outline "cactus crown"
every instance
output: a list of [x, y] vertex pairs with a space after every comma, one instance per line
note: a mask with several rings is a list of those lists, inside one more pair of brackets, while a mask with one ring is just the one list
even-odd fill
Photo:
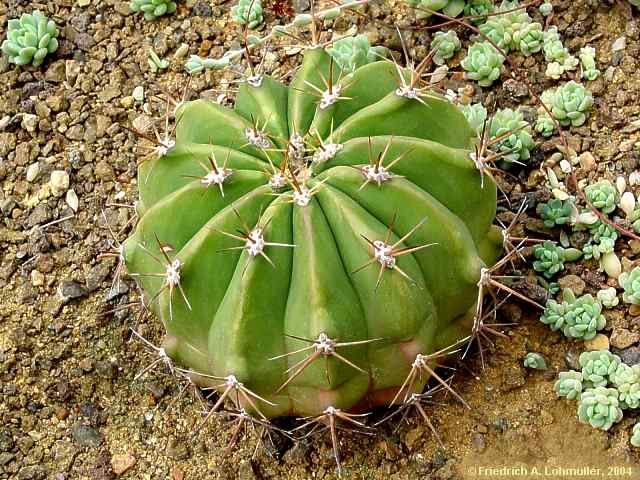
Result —
[[323, 48], [308, 48], [290, 88], [265, 75], [253, 74], [241, 84], [233, 110], [200, 99], [179, 107], [174, 141], [157, 151], [156, 158], [140, 164], [139, 222], [135, 234], [125, 242], [124, 257], [128, 268], [144, 290], [147, 302], [165, 324], [167, 333], [163, 348], [173, 360], [188, 367], [193, 380], [220, 392], [241, 407], [265, 417], [288, 415], [328, 415], [327, 408], [347, 410], [400, 400], [423, 388], [435, 353], [467, 337], [473, 322], [482, 272], [495, 261], [503, 241], [499, 230], [493, 226], [497, 190], [493, 180], [483, 182], [469, 152], [474, 133], [455, 105], [418, 85], [419, 74], [389, 61], [370, 62], [350, 73], [342, 71]]
[[18, 65], [24, 65], [31, 64], [36, 67], [41, 65], [47, 55], [56, 51], [58, 47], [58, 30], [54, 21], [48, 19], [40, 10], [36, 10], [31, 13], [25, 13], [18, 19], [9, 20], [8, 25], [7, 38], [2, 44], [1, 50], [9, 57], [9, 62]]

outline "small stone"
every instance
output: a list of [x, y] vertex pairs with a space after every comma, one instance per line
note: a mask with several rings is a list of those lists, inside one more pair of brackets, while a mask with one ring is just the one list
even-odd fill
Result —
[[112, 456], [111, 460], [111, 464], [113, 472], [118, 476], [123, 474], [129, 470], [135, 465], [136, 461], [135, 457], [127, 453], [123, 454], [117, 454]]
[[592, 339], [584, 341], [584, 346], [587, 350], [592, 351], [609, 350], [609, 343], [610, 345], [609, 339], [605, 334], [600, 333], [595, 335]]
[[76, 79], [80, 73], [81, 69], [80, 63], [75, 60], [66, 60], [65, 65], [65, 76], [67, 81], [72, 85], [74, 84]]
[[640, 340], [640, 336], [638, 333], [632, 332], [627, 329], [622, 328], [620, 329], [614, 329], [612, 332], [610, 341], [612, 346], [616, 348], [623, 349], [628, 348], [639, 340]]
[[74, 439], [80, 446], [96, 448], [100, 446], [103, 440], [101, 436], [98, 431], [93, 428], [89, 426], [77, 423], [72, 427], [72, 435]]
[[21, 125], [24, 129], [31, 133], [35, 132], [38, 124], [38, 119], [37, 115], [25, 113], [22, 116], [22, 120]]
[[100, 101], [105, 102], [105, 103], [119, 96], [121, 91], [117, 85], [111, 85], [106, 87], [98, 93], [98, 97]]
[[625, 36], [621, 36], [614, 41], [611, 48], [612, 52], [623, 51], [626, 47], [626, 38]]
[[184, 474], [179, 467], [176, 466], [172, 468], [171, 475], [171, 480], [184, 480]]
[[87, 293], [84, 287], [78, 283], [72, 280], [66, 279], [61, 282], [58, 288], [58, 295], [61, 300], [66, 303], [70, 300], [82, 297]]
[[69, 186], [69, 176], [67, 172], [63, 170], [57, 170], [52, 172], [49, 183], [51, 191], [54, 196], [59, 197], [63, 195], [68, 190]]
[[26, 180], [31, 183], [31, 182], [35, 181], [38, 176], [40, 171], [40, 167], [39, 163], [35, 163], [30, 165], [27, 169], [26, 174]]
[[103, 161], [98, 162], [95, 167], [94, 172], [97, 178], [105, 182], [110, 181], [115, 179], [115, 174], [113, 169], [107, 161], [101, 160]]
[[59, 60], [52, 63], [46, 71], [45, 74], [45, 80], [51, 82], [57, 83], [61, 83], [65, 80], [66, 74], [65, 60]]
[[90, 5], [91, 4], [91, 0], [78, 0], [78, 6], [81, 7], [85, 7]]
[[31, 277], [31, 282], [34, 287], [42, 286], [44, 283], [44, 278], [45, 278], [43, 274], [37, 270], [32, 270], [30, 275]]
[[472, 442], [475, 450], [479, 453], [483, 452], [485, 450], [486, 446], [485, 442], [484, 437], [485, 436], [480, 433], [474, 433], [472, 436]]
[[597, 162], [595, 158], [592, 153], [587, 151], [582, 153], [579, 157], [579, 161], [581, 166], [585, 171], [589, 171], [593, 170], [596, 166]]
[[581, 278], [575, 275], [566, 275], [558, 280], [558, 283], [561, 289], [567, 288], [573, 291], [576, 296], [581, 296], [584, 292], [586, 284]]
[[141, 86], [136, 86], [133, 90], [132, 92], [132, 96], [136, 101], [140, 103], [144, 101], [145, 96], [144, 92], [144, 88]]
[[633, 304], [629, 307], [629, 311], [630, 315], [634, 316], [640, 316], [640, 305]]
[[67, 191], [65, 198], [65, 200], [68, 206], [75, 212], [77, 212], [79, 205], [79, 200], [77, 196], [77, 195], [73, 189]]
[[129, 109], [133, 107], [135, 100], [133, 96], [125, 96], [120, 100], [120, 104], [125, 108]]

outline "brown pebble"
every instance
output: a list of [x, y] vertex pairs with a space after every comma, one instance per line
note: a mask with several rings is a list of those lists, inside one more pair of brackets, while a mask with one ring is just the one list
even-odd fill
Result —
[[184, 474], [178, 467], [174, 467], [171, 472], [171, 479], [174, 480], [184, 480]]
[[135, 465], [136, 461], [135, 457], [127, 453], [123, 454], [117, 454], [112, 456], [111, 460], [111, 464], [113, 472], [118, 476], [123, 474], [129, 470]]
[[609, 338], [605, 335], [600, 333], [595, 336], [591, 339], [584, 342], [585, 349], [591, 351], [609, 350], [609, 344], [610, 346]]
[[64, 420], [69, 417], [69, 412], [66, 408], [62, 407], [58, 407], [55, 412], [55, 416], [60, 420]]
[[616, 348], [623, 349], [627, 348], [635, 343], [640, 339], [640, 335], [623, 328], [618, 329], [614, 329], [611, 335], [611, 345]]

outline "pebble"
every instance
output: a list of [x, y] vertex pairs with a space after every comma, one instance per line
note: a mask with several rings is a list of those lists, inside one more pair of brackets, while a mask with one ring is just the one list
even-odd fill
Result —
[[111, 464], [113, 472], [118, 476], [122, 475], [129, 470], [135, 465], [136, 461], [135, 457], [130, 454], [126, 453], [124, 454], [117, 454], [112, 456], [111, 460]]
[[63, 170], [56, 170], [51, 173], [49, 184], [51, 188], [51, 191], [54, 196], [59, 197], [63, 195], [67, 191], [69, 187], [69, 176], [67, 172]]
[[78, 6], [81, 7], [85, 7], [90, 5], [91, 4], [91, 0], [78, 0]]
[[640, 305], [633, 304], [629, 307], [629, 311], [630, 315], [635, 316], [639, 316], [640, 314]]
[[594, 351], [605, 350], [609, 350], [609, 344], [610, 346], [609, 338], [605, 335], [600, 333], [595, 335], [592, 339], [584, 341], [584, 345], [587, 350]]
[[634, 344], [640, 340], [640, 336], [638, 333], [632, 332], [627, 329], [622, 328], [620, 329], [614, 329], [612, 332], [610, 342], [613, 347], [622, 349], [627, 348]]
[[133, 89], [132, 93], [132, 97], [138, 102], [143, 102], [145, 97], [144, 90], [145, 89], [141, 86], [137, 86]]
[[579, 157], [579, 161], [581, 166], [584, 170], [589, 171], [593, 170], [596, 166], [596, 160], [592, 153], [587, 151], [582, 153]]
[[39, 163], [35, 163], [30, 165], [27, 169], [26, 174], [26, 180], [31, 183], [31, 182], [35, 181], [38, 176], [40, 171], [40, 167]]
[[586, 284], [581, 278], [576, 275], [566, 275], [558, 280], [559, 286], [563, 289], [567, 288], [571, 289], [576, 296], [581, 296], [584, 292]]
[[70, 300], [82, 297], [82, 296], [86, 295], [86, 291], [84, 287], [78, 283], [72, 280], [66, 279], [61, 282], [58, 288], [58, 295], [63, 302], [67, 302]]
[[31, 133], [35, 132], [38, 124], [38, 119], [37, 115], [25, 113], [22, 116], [22, 120], [21, 125], [24, 129]]
[[625, 36], [621, 36], [614, 41], [611, 47], [612, 52], [623, 51], [626, 47], [626, 38]]
[[72, 435], [75, 441], [80, 445], [85, 447], [89, 447], [96, 448], [100, 446], [103, 440], [99, 432], [93, 428], [89, 426], [77, 423], [72, 427]]
[[44, 280], [45, 278], [43, 274], [37, 270], [32, 270], [30, 275], [31, 277], [31, 282], [34, 287], [42, 286], [44, 284]]
[[73, 189], [67, 191], [66, 195], [65, 200], [68, 206], [75, 212], [77, 212], [79, 205], [79, 200], [77, 196], [77, 195]]
[[474, 448], [478, 453], [482, 453], [486, 448], [484, 437], [485, 436], [480, 433], [474, 433], [472, 436], [472, 443]]

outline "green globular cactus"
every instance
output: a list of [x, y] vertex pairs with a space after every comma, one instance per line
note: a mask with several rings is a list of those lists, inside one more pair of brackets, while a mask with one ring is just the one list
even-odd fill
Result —
[[545, 360], [543, 356], [538, 353], [534, 352], [528, 352], [523, 361], [524, 367], [532, 369], [543, 370], [547, 370], [547, 365]]
[[584, 190], [587, 198], [594, 207], [606, 214], [615, 211], [617, 204], [619, 195], [617, 190], [613, 183], [607, 180], [602, 180], [594, 184], [587, 185]]
[[568, 371], [560, 372], [557, 380], [554, 385], [554, 390], [559, 397], [564, 397], [570, 400], [575, 400], [579, 398], [583, 390], [583, 382], [582, 373], [572, 370]]
[[[482, 272], [494, 263], [502, 247], [502, 233], [494, 224], [497, 194], [495, 182], [481, 175], [470, 155], [475, 135], [458, 108], [442, 96], [412, 87], [409, 72], [388, 61], [372, 62], [344, 75], [323, 48], [306, 49], [302, 65], [289, 87], [267, 76], [254, 75], [241, 82], [233, 110], [203, 99], [185, 103], [176, 112], [175, 141], [158, 148], [156, 157], [139, 165], [139, 221], [134, 234], [124, 243], [124, 264], [143, 290], [149, 307], [165, 324], [164, 352], [179, 365], [186, 366], [194, 383], [221, 391], [236, 391], [242, 407], [265, 416], [319, 415], [330, 407], [349, 410], [390, 403], [411, 372], [424, 371], [427, 355], [462, 341], [472, 329]], [[404, 390], [421, 391], [429, 375], [416, 375]]]
[[576, 261], [582, 254], [579, 250], [572, 248], [564, 248], [550, 241], [546, 241], [533, 247], [533, 252], [536, 259], [532, 264], [535, 270], [543, 273], [546, 278], [551, 278], [560, 271], [564, 269], [564, 261]]
[[436, 32], [431, 43], [431, 49], [435, 51], [433, 58], [434, 63], [438, 65], [443, 65], [447, 59], [449, 59], [453, 57], [456, 51], [460, 50], [461, 43], [455, 31], [453, 30], [445, 31], [440, 31]]
[[340, 39], [333, 43], [327, 50], [336, 63], [344, 73], [351, 73], [362, 66], [380, 59], [386, 52], [385, 47], [371, 47], [368, 38], [366, 34], [360, 34], [355, 36]]
[[534, 143], [530, 133], [530, 125], [524, 120], [523, 115], [520, 111], [505, 108], [497, 111], [491, 119], [490, 128], [490, 139], [503, 138], [497, 142], [496, 147], [503, 155], [500, 162], [501, 166], [506, 167], [511, 163], [517, 162], [521, 163], [530, 158], [530, 150], [534, 148]]
[[630, 366], [621, 362], [613, 373], [609, 374], [610, 381], [617, 389], [619, 393], [619, 398], [621, 409], [635, 409], [640, 407], [640, 365]]
[[177, 8], [176, 2], [171, 0], [131, 0], [129, 7], [134, 13], [143, 12], [145, 20], [150, 21], [156, 20], [158, 18], [167, 14], [171, 14], [175, 12]]
[[568, 224], [573, 222], [577, 213], [572, 199], [562, 200], [554, 198], [549, 201], [550, 202], [538, 204], [536, 208], [537, 212], [541, 217], [545, 226], [552, 229], [555, 226]]
[[570, 289], [563, 290], [563, 298], [562, 302], [557, 302], [552, 299], [547, 302], [543, 314], [540, 318], [541, 322], [549, 326], [553, 331], [561, 330], [566, 337], [587, 340], [593, 339], [598, 331], [603, 329], [606, 323], [606, 319], [602, 314], [602, 305], [589, 294], [576, 298]]
[[603, 386], [607, 386], [610, 377], [617, 369], [621, 362], [620, 357], [611, 353], [607, 350], [591, 351], [583, 352], [579, 358], [579, 363], [582, 369], [583, 384], [585, 388], [593, 388]]
[[461, 61], [461, 65], [467, 72], [466, 77], [477, 82], [480, 86], [487, 87], [491, 86], [500, 76], [502, 67], [505, 59], [494, 46], [485, 41], [483, 42], [477, 42], [470, 46], [466, 57]]
[[241, 25], [247, 25], [249, 29], [254, 29], [263, 23], [263, 8], [260, 0], [238, 0], [237, 4], [231, 8], [231, 11], [234, 21]]
[[630, 439], [630, 443], [635, 447], [640, 447], [640, 422], [639, 422], [634, 425], [634, 426], [632, 430], [632, 435]]
[[608, 288], [599, 290], [596, 295], [597, 298], [605, 308], [613, 308], [619, 304], [619, 300], [617, 296], [617, 291], [613, 286]]
[[640, 267], [636, 267], [630, 272], [624, 272], [619, 276], [618, 280], [620, 287], [624, 289], [623, 296], [623, 301], [631, 304], [640, 305]]
[[585, 123], [587, 115], [593, 104], [593, 98], [591, 92], [581, 85], [573, 81], [569, 81], [557, 88], [554, 93], [551, 104], [551, 112], [561, 125], [566, 126], [580, 126]]
[[479, 134], [480, 134], [485, 121], [487, 117], [487, 111], [485, 107], [481, 103], [477, 103], [477, 104], [459, 105], [459, 108], [464, 115], [472, 129]]
[[578, 407], [578, 417], [581, 422], [590, 424], [592, 427], [601, 429], [606, 431], [610, 429], [613, 424], [618, 422], [622, 419], [623, 415], [618, 399], [618, 391], [613, 388], [597, 387], [597, 388], [585, 390], [581, 395]]
[[54, 21], [47, 18], [42, 12], [36, 10], [31, 13], [23, 13], [19, 19], [9, 20], [6, 40], [2, 44], [1, 49], [4, 54], [8, 56], [9, 62], [18, 65], [25, 65], [30, 64], [36, 67], [40, 66], [47, 55], [55, 52], [58, 47], [58, 30]]

